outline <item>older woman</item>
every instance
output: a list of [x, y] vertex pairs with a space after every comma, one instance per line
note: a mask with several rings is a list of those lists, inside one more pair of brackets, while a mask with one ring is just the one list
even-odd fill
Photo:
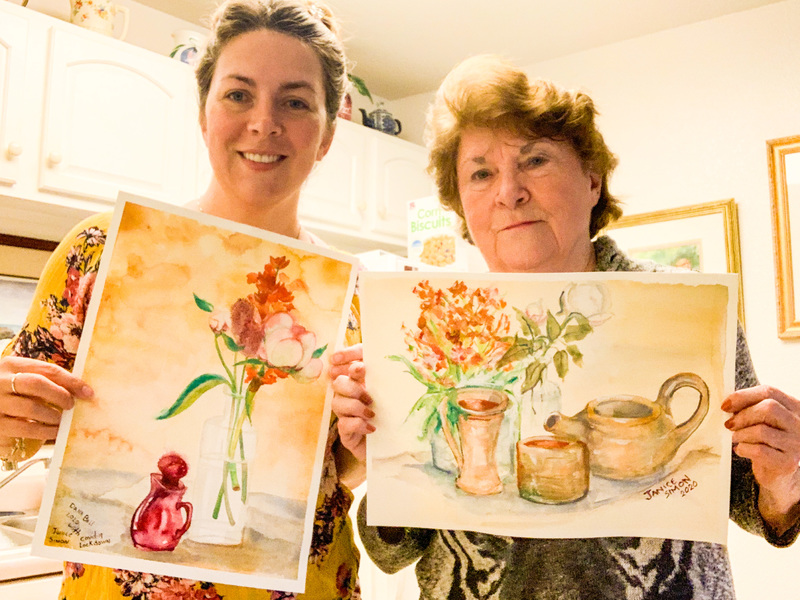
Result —
[[[309, 0], [225, 0], [213, 15], [210, 41], [197, 69], [201, 127], [214, 175], [206, 193], [190, 205], [196, 210], [316, 244], [324, 243], [301, 227], [297, 217], [300, 189], [316, 163], [324, 157], [331, 144], [346, 80], [346, 60], [334, 17], [325, 6]], [[27, 324], [10, 347], [10, 355], [0, 360], [0, 457], [25, 453], [26, 440], [45, 440], [55, 437], [63, 410], [73, 407], [74, 398], [85, 399], [93, 394], [85, 383], [70, 373], [111, 216], [104, 213], [79, 224], [54, 253], [43, 274]], [[330, 600], [358, 597], [358, 555], [347, 514], [353, 496], [341, 484], [333, 458], [337, 443], [334, 428], [328, 442], [313, 531], [304, 598]], [[178, 598], [270, 600], [296, 597], [279, 591], [249, 589], [72, 563], [67, 563], [60, 598], [67, 600], [136, 598], [142, 600]], [[346, 364], [330, 370], [335, 376]], [[359, 381], [348, 380], [358, 390]]]
[[[628, 259], [609, 238], [596, 234], [621, 214], [618, 201], [608, 192], [608, 179], [617, 162], [595, 125], [595, 108], [588, 95], [564, 90], [547, 81], [529, 81], [523, 71], [492, 57], [475, 57], [454, 68], [441, 85], [428, 116], [429, 167], [436, 180], [442, 203], [463, 217], [463, 237], [475, 243], [492, 272], [538, 273], [547, 272], [658, 270], [657, 266], [640, 264]], [[725, 549], [719, 545], [676, 540], [625, 538], [583, 539], [521, 539], [468, 532], [374, 527], [365, 526], [363, 503], [359, 511], [359, 529], [367, 551], [380, 568], [391, 573], [419, 559], [416, 569], [422, 598], [507, 599], [622, 598], [733, 598], [732, 578]], [[800, 531], [800, 472], [800, 401], [757, 382], [745, 342], [740, 332], [737, 346], [736, 391], [721, 406], [732, 415], [725, 425], [735, 432], [730, 516], [745, 528], [780, 546], [792, 543]], [[351, 388], [349, 397], [339, 396], [335, 403], [342, 443], [363, 458], [363, 436], [372, 430], [368, 394], [355, 401], [356, 390]]]

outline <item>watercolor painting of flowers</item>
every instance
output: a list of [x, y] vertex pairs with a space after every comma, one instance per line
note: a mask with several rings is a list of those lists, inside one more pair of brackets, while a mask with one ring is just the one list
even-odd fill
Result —
[[[231, 506], [231, 494], [238, 493], [241, 504], [247, 503], [248, 463], [244, 433], [245, 424], [251, 421], [256, 392], [263, 386], [291, 376], [298, 382], [308, 382], [319, 378], [323, 367], [321, 358], [327, 346], [316, 347], [316, 335], [298, 323], [299, 316], [295, 314], [294, 294], [288, 289], [299, 282], [290, 280], [280, 272], [290, 265], [285, 256], [273, 257], [260, 273], [250, 272], [246, 280], [256, 289], [244, 298], [239, 298], [229, 307], [217, 308], [210, 302], [194, 294], [194, 302], [199, 309], [210, 314], [209, 326], [213, 334], [216, 352], [225, 374], [207, 373], [199, 375], [188, 384], [172, 405], [162, 411], [156, 418], [162, 420], [174, 417], [189, 409], [198, 399], [219, 385], [227, 389], [230, 406], [226, 407], [227, 427], [223, 451], [222, 479], [213, 502], [212, 519], [217, 520], [223, 507], [229, 526], [236, 526], [236, 517]], [[239, 526], [237, 535], [240, 542], [242, 530]]]
[[[322, 246], [305, 243], [193, 211], [124, 194], [104, 221], [102, 235], [87, 237], [84, 250], [72, 258], [66, 302], [72, 314], [86, 314], [73, 368], [96, 392], [91, 402], [79, 402], [64, 416], [51, 471], [52, 480], [39, 516], [45, 525], [34, 543], [39, 554], [63, 560], [227, 585], [302, 593], [310, 556], [322, 557], [330, 550], [330, 536], [315, 534], [320, 520], [332, 528], [343, 527], [345, 492], [335, 481], [332, 452], [331, 398], [327, 366], [330, 349], [345, 344], [358, 269], [358, 260]], [[71, 329], [62, 328], [59, 344], [73, 344]], [[90, 303], [83, 288], [94, 279]]]
[[[414, 378], [426, 387], [426, 391], [412, 407], [409, 416], [421, 413], [423, 420], [419, 436], [421, 440], [438, 432], [445, 425], [454, 430], [461, 411], [455, 401], [455, 389], [467, 387], [487, 387], [507, 390], [516, 379], [510, 360], [500, 364], [512, 346], [514, 338], [510, 336], [510, 320], [505, 310], [507, 306], [497, 290], [489, 287], [469, 288], [460, 280], [445, 288], [434, 288], [427, 279], [414, 286], [413, 292], [419, 300], [419, 316], [413, 328], [402, 323], [402, 331], [410, 357], [397, 354], [389, 356], [390, 360], [402, 362]], [[447, 423], [443, 425], [438, 406], [447, 399]]]

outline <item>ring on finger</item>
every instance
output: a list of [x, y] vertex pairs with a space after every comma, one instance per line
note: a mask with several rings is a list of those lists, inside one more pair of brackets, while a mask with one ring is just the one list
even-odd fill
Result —
[[14, 373], [11, 378], [10, 382], [12, 394], [16, 395], [20, 395], [15, 386], [15, 380], [19, 373]]

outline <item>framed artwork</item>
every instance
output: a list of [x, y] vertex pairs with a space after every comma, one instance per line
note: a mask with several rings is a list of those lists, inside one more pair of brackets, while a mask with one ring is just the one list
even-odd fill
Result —
[[[767, 141], [773, 222], [773, 233], [776, 273], [778, 328], [778, 336], [783, 339], [800, 338], [800, 276], [795, 276], [792, 265], [800, 265], [800, 136], [785, 137]], [[793, 237], [795, 241], [794, 248], [792, 242]]]
[[566, 538], [632, 536], [726, 542], [730, 472], [730, 433], [722, 426], [727, 417], [719, 406], [734, 385], [737, 286], [736, 275], [682, 273], [461, 274], [365, 272], [359, 278], [363, 344], [376, 431], [367, 437], [368, 524], [463, 530], [531, 538]]
[[684, 267], [708, 273], [734, 273], [738, 275], [739, 283], [738, 318], [743, 327], [745, 323], [738, 216], [734, 199], [724, 200], [626, 216], [609, 226], [604, 232], [615, 240], [620, 248], [631, 258], [649, 260], [666, 265]]
[[73, 369], [95, 392], [91, 401], [79, 402], [63, 416], [33, 544], [36, 554], [78, 562], [204, 581], [293, 592], [303, 591], [330, 422], [330, 392], [327, 374], [328, 356], [344, 339], [355, 284], [357, 259], [327, 249], [179, 207], [121, 194], [107, 234], [97, 228], [89, 229], [73, 252], [83, 261], [97, 260], [93, 248], [105, 244]]

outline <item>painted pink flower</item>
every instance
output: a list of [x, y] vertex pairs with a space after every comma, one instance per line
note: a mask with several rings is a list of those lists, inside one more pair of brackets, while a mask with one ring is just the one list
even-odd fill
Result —
[[276, 367], [289, 368], [297, 370], [299, 376], [310, 380], [318, 377], [322, 370], [322, 363], [320, 359], [313, 357], [316, 344], [316, 335], [297, 323], [290, 313], [283, 312], [275, 314], [268, 318], [264, 325], [264, 339], [258, 350], [258, 357]]
[[212, 331], [216, 334], [229, 331], [231, 324], [231, 313], [226, 309], [217, 309], [209, 316], [209, 325]]

